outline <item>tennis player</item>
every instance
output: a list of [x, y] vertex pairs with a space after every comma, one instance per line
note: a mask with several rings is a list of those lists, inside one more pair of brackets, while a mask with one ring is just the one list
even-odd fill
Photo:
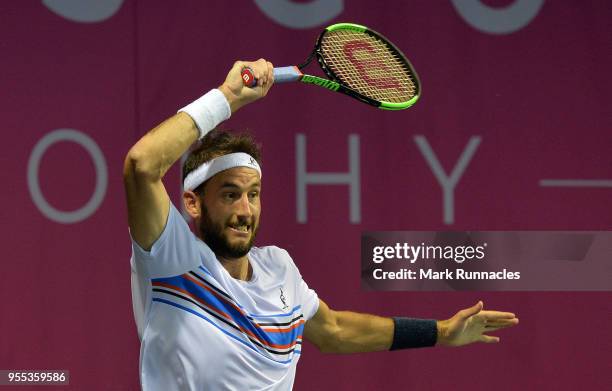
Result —
[[[243, 106], [264, 97], [274, 83], [271, 63], [261, 59], [254, 62], [236, 62], [221, 86], [207, 93], [144, 135], [130, 150], [125, 160], [124, 177], [133, 254], [131, 259], [134, 312], [141, 342], [140, 359], [140, 378], [143, 390], [288, 390], [292, 387], [304, 337], [324, 352], [347, 353], [405, 349], [438, 345], [457, 346], [478, 342], [493, 343], [500, 339], [484, 333], [518, 324], [518, 319], [512, 313], [483, 310], [483, 302], [458, 312], [449, 319], [440, 321], [408, 318], [390, 318], [330, 309], [304, 281], [289, 254], [279, 247], [253, 247], [261, 211], [260, 195], [263, 175], [259, 150], [251, 138], [211, 130]], [[194, 235], [175, 206], [171, 202], [162, 182], [163, 175], [199, 138], [202, 142], [185, 161], [183, 205], [196, 224]], [[252, 88], [244, 87], [240, 72], [248, 65], [259, 82]]]

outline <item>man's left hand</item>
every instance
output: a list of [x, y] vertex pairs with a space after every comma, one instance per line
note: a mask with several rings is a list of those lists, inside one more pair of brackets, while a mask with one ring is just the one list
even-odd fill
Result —
[[462, 310], [458, 312], [452, 318], [438, 322], [438, 340], [436, 344], [446, 346], [461, 346], [477, 342], [492, 343], [496, 343], [500, 341], [500, 337], [486, 335], [486, 333], [500, 329], [517, 325], [519, 321], [515, 314], [507, 312], [491, 311], [483, 310], [483, 302], [479, 301], [473, 307]]

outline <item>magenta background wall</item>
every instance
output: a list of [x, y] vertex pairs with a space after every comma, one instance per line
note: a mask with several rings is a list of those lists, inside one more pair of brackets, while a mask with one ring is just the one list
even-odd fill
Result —
[[[360, 290], [360, 233], [365, 230], [610, 230], [612, 226], [612, 112], [610, 105], [612, 56], [611, 7], [608, 1], [464, 1], [463, 7], [486, 13], [470, 23], [458, 1], [217, 1], [71, 1], [48, 0], [0, 3], [0, 76], [3, 146], [0, 158], [3, 182], [0, 235], [3, 245], [0, 292], [0, 369], [68, 369], [71, 374], [71, 389], [138, 390], [138, 340], [132, 316], [129, 281], [129, 244], [121, 174], [125, 152], [146, 131], [207, 90], [220, 84], [234, 60], [264, 57], [281, 66], [303, 61], [323, 26], [345, 20], [367, 25], [391, 38], [411, 59], [423, 82], [423, 97], [411, 110], [388, 113], [311, 86], [277, 85], [265, 100], [244, 109], [224, 125], [228, 128], [250, 129], [263, 144], [265, 178], [260, 245], [275, 244], [289, 250], [309, 285], [332, 307], [380, 314], [443, 318], [482, 299], [486, 307], [517, 312], [521, 325], [499, 333], [502, 344], [347, 356], [325, 356], [306, 344], [296, 377], [296, 390], [461, 389], [605, 389], [612, 383], [610, 368], [612, 307], [610, 292], [369, 292]], [[348, 135], [359, 136], [360, 201], [358, 222], [349, 222], [349, 186], [307, 186], [307, 222], [297, 222], [296, 134], [306, 135], [308, 172], [348, 172]], [[416, 136], [424, 136], [448, 175], [473, 137], [481, 141], [454, 191], [454, 214], [445, 221], [441, 189], [416, 141]], [[88, 136], [103, 157], [98, 168], [83, 145], [65, 141], [51, 144], [39, 160], [38, 176], [29, 167], [35, 147], [57, 129], [71, 129]], [[36, 204], [27, 176], [36, 180], [47, 203], [63, 215], [82, 208], [98, 189], [100, 203], [72, 223], [55, 221]], [[540, 181], [551, 179], [601, 179], [596, 187], [548, 187]], [[179, 195], [179, 172], [174, 168], [165, 180], [175, 202]]]

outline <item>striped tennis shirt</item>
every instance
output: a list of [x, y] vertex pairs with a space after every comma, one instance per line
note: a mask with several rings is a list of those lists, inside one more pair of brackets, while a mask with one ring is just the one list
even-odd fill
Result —
[[232, 278], [207, 245], [194, 235], [174, 205], [170, 204], [170, 210], [165, 228], [150, 250], [146, 252], [132, 240], [132, 296], [135, 319], [141, 341], [140, 360], [140, 379], [143, 390], [291, 390], [294, 381], [296, 366], [300, 356], [304, 323], [317, 312], [319, 301], [315, 292], [307, 286], [288, 253], [277, 247], [253, 247], [248, 254], [253, 273], [249, 282]]

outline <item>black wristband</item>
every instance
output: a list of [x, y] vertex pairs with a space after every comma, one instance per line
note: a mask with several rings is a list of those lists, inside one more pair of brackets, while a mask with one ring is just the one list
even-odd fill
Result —
[[395, 327], [394, 329], [393, 342], [390, 348], [391, 351], [401, 349], [435, 346], [437, 339], [437, 321], [429, 319], [420, 319], [397, 317], [393, 317]]

